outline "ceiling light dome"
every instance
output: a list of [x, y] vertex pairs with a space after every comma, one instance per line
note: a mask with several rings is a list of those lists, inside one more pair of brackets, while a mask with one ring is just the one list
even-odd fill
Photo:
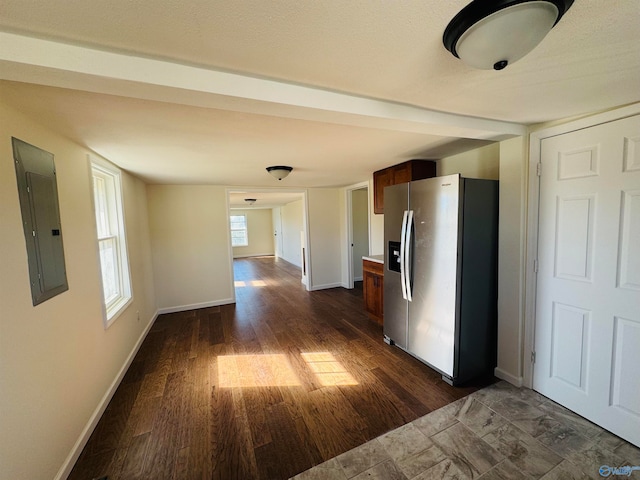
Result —
[[523, 57], [537, 46], [571, 6], [574, 0], [474, 0], [451, 20], [444, 33], [443, 42], [447, 50], [467, 64], [475, 68], [500, 70]]
[[289, 174], [293, 169], [292, 167], [288, 166], [269, 166], [271, 167], [266, 167], [266, 170], [273, 176], [279, 180], [281, 180], [287, 176], [289, 175]]

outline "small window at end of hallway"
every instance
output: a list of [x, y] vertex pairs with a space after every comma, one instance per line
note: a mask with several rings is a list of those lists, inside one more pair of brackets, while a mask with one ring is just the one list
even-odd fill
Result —
[[248, 237], [246, 215], [242, 214], [236, 215], [230, 215], [230, 225], [231, 233], [232, 247], [248, 246]]
[[97, 238], [103, 295], [103, 314], [105, 329], [109, 327], [132, 300], [132, 294], [125, 233], [120, 170], [110, 164], [91, 158], [91, 165], [94, 206], [96, 218]]

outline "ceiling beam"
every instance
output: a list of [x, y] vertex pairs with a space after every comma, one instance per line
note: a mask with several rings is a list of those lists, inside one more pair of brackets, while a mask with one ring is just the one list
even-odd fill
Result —
[[526, 127], [519, 124], [446, 113], [404, 104], [369, 98], [312, 87], [182, 64], [161, 60], [73, 45], [0, 31], [0, 79], [9, 80], [107, 94], [208, 108], [364, 127], [451, 137], [496, 141], [526, 134]]

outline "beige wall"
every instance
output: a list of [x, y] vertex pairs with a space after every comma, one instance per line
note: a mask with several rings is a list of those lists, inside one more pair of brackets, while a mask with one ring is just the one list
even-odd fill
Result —
[[[65, 467], [76, 459], [69, 456], [77, 442], [82, 443], [83, 435], [102, 403], [155, 314], [145, 189], [143, 182], [123, 173], [123, 193], [133, 292], [133, 302], [106, 331], [103, 324], [94, 214], [92, 208], [87, 150], [55, 134], [46, 126], [40, 126], [30, 119], [0, 103], [0, 224], [2, 228], [0, 239], [0, 407], [0, 477], [15, 480], [65, 478]], [[31, 300], [26, 253], [11, 145], [11, 135], [55, 154], [61, 220], [69, 290], [35, 307]]]
[[344, 209], [344, 195], [340, 189], [330, 189], [317, 188], [308, 190], [309, 240], [312, 256], [311, 261], [311, 289], [329, 288], [342, 285], [342, 259], [341, 250], [344, 248], [341, 241], [341, 226], [344, 217], [341, 213]]
[[162, 312], [231, 303], [235, 300], [232, 286], [231, 254], [229, 224], [227, 213], [227, 193], [225, 187], [211, 186], [147, 185], [149, 220], [156, 295], [158, 307]]
[[525, 269], [524, 256], [526, 243], [525, 230], [526, 219], [527, 165], [528, 138], [519, 137], [500, 142], [499, 244], [498, 289], [499, 293], [498, 304], [498, 357], [496, 375], [515, 384], [522, 384], [522, 363], [524, 332], [524, 281]]
[[299, 267], [302, 267], [301, 254], [301, 233], [304, 228], [303, 219], [304, 221], [303, 200], [299, 200], [280, 207], [283, 243], [282, 246], [282, 258], [287, 261]]
[[477, 178], [498, 180], [500, 177], [500, 143], [494, 143], [489, 145], [456, 155], [443, 158], [437, 161], [437, 175], [441, 176], [459, 173], [463, 176], [469, 178]]
[[274, 235], [272, 219], [272, 209], [245, 209], [243, 210], [232, 210], [230, 215], [241, 214], [246, 215], [248, 236], [248, 246], [242, 247], [233, 247], [233, 258], [265, 255], [272, 255], [275, 253], [274, 240]]

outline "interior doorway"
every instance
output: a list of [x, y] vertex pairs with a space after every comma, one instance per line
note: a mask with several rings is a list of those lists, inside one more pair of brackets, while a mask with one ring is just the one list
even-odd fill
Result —
[[348, 233], [347, 237], [347, 269], [348, 273], [347, 288], [354, 288], [354, 282], [361, 281], [363, 277], [362, 266], [362, 257], [369, 254], [369, 240], [370, 236], [369, 221], [369, 193], [368, 184], [367, 182], [346, 188], [347, 229]]
[[[306, 233], [308, 224], [306, 190], [245, 189], [228, 188], [228, 208], [230, 232], [230, 251], [232, 259], [271, 256], [284, 261], [299, 269], [301, 282], [309, 291], [309, 257], [310, 253]], [[237, 284], [234, 277], [233, 284]]]
[[280, 208], [272, 208], [272, 223], [274, 234], [274, 244], [275, 256], [278, 258], [282, 258], [284, 253], [284, 242], [282, 222], [282, 214]]

